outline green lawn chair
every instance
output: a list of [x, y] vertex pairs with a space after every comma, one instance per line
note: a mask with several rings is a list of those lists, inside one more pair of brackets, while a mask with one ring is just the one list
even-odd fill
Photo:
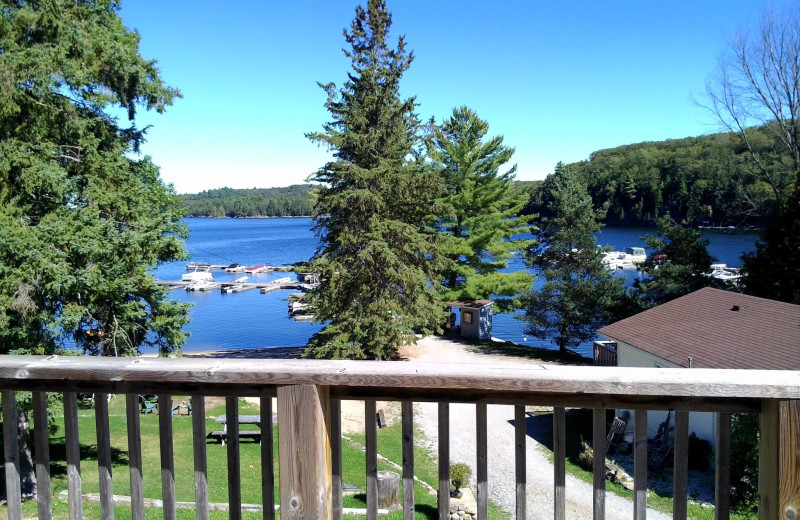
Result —
[[145, 399], [145, 397], [139, 394], [139, 400], [141, 408], [140, 407], [140, 412], [145, 415], [150, 413], [154, 413], [158, 411], [158, 405], [157, 401], [153, 401]]

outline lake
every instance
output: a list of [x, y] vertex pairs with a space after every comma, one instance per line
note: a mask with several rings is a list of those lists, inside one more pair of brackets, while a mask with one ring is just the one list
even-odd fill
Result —
[[[287, 290], [262, 295], [256, 290], [233, 294], [224, 294], [219, 291], [190, 292], [175, 289], [169, 296], [180, 301], [192, 302], [194, 306], [190, 311], [192, 321], [187, 326], [190, 336], [183, 348], [186, 352], [206, 350], [304, 346], [310, 336], [323, 327], [309, 322], [297, 322], [288, 316]], [[240, 263], [247, 265], [261, 264], [279, 266], [308, 260], [320, 244], [311, 229], [312, 222], [310, 218], [218, 219], [199, 219], [185, 219], [191, 231], [186, 246], [192, 261], [220, 264]], [[710, 240], [709, 250], [718, 260], [731, 266], [739, 266], [741, 253], [753, 250], [758, 235], [707, 231], [703, 235]], [[523, 344], [555, 348], [550, 342], [527, 337], [523, 332], [523, 323], [506, 314], [498, 314], [493, 319], [493, 336]], [[598, 237], [598, 244], [612, 246], [615, 250], [645, 245], [641, 237], [655, 232], [655, 228], [605, 228]], [[159, 280], [179, 280], [187, 262], [162, 264], [154, 273]], [[249, 281], [264, 281], [293, 275], [289, 273], [276, 272], [251, 276]], [[243, 275], [214, 271], [216, 281], [231, 281]], [[518, 254], [510, 261], [509, 270], [514, 271], [526, 268]], [[636, 271], [618, 271], [619, 275], [632, 281]], [[582, 355], [591, 355], [591, 343], [577, 349]]]

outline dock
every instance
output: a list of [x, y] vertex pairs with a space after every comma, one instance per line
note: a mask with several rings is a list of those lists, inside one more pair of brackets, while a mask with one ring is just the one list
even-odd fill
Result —
[[[304, 290], [306, 285], [292, 280], [288, 276], [277, 280], [253, 283], [217, 282], [199, 289], [202, 291], [214, 290], [218, 289], [224, 293], [235, 293], [258, 289], [263, 294], [265, 294], [279, 290]], [[158, 284], [167, 287], [172, 290], [177, 289], [186, 289], [190, 282], [186, 281], [164, 281], [158, 280]]]

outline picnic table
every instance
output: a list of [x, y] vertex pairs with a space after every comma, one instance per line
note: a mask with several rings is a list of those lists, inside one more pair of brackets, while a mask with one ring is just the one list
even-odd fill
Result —
[[[239, 439], [246, 438], [252, 438], [261, 444], [261, 415], [239, 415], [238, 420], [238, 425], [255, 425], [260, 429], [239, 429]], [[227, 425], [227, 415], [222, 415], [216, 418], [216, 422], [223, 424], [223, 430], [213, 431], [209, 434], [209, 437], [217, 439], [224, 445], [228, 438]]]

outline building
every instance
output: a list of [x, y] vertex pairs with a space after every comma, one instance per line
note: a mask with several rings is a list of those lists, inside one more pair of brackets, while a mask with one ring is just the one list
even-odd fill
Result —
[[[705, 288], [599, 329], [598, 333], [610, 341], [595, 346], [595, 360], [616, 358], [615, 366], [626, 367], [700, 368], [781, 370], [800, 370], [800, 306], [712, 288]], [[690, 431], [707, 440], [714, 446], [716, 434], [715, 414], [696, 413], [690, 419]], [[653, 434], [664, 417], [664, 413], [650, 412], [649, 428]]]
[[450, 316], [448, 323], [448, 328], [459, 329], [461, 337], [473, 339], [491, 339], [492, 335], [492, 314], [493, 300], [472, 300], [470, 301], [456, 301], [449, 304], [448, 309]]

